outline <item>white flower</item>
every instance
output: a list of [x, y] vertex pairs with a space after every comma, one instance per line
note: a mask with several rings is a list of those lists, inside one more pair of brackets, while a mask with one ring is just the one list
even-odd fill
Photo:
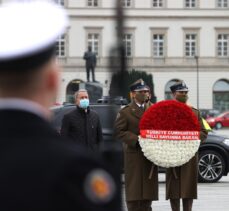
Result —
[[139, 143], [142, 149], [144, 156], [151, 161], [157, 165], [160, 166], [168, 168], [169, 167], [173, 167], [180, 166], [186, 163], [195, 155], [198, 150], [200, 144], [200, 140], [178, 140], [180, 141], [172, 140], [160, 140], [148, 139], [139, 137]]

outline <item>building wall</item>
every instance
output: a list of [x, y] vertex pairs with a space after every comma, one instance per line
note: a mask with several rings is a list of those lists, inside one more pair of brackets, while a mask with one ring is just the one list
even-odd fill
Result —
[[[152, 8], [152, 0], [133, 0], [133, 4], [131, 8], [125, 9], [125, 30], [133, 32], [133, 56], [128, 59], [128, 68], [146, 71], [148, 73], [153, 75], [156, 96], [158, 101], [163, 100], [165, 95], [165, 86], [170, 80], [177, 79], [181, 79], [186, 82], [190, 90], [189, 97], [189, 101], [193, 106], [197, 106], [197, 66], [195, 58], [186, 58], [184, 55], [184, 30], [197, 30], [199, 35], [198, 42], [199, 49], [198, 53], [199, 59], [199, 102], [200, 108], [212, 108], [213, 104], [213, 87], [216, 82], [221, 79], [225, 79], [229, 80], [229, 55], [225, 58], [219, 58], [216, 56], [217, 42], [217, 31], [222, 30], [229, 31], [229, 8], [220, 9], [216, 7], [216, 0], [198, 0], [198, 7], [191, 9], [184, 8], [184, 0], [165, 0], [166, 5], [165, 8]], [[71, 81], [75, 79], [80, 79], [86, 81], [85, 62], [82, 57], [87, 47], [87, 43], [86, 32], [92, 30], [99, 30], [101, 34], [101, 49], [96, 70], [96, 79], [103, 85], [103, 95], [108, 95], [111, 78], [113, 72], [109, 69], [110, 49], [116, 46], [116, 35], [117, 31], [116, 20], [115, 5], [117, 1], [113, 0], [99, 0], [99, 8], [91, 8], [87, 7], [86, 0], [65, 0], [65, 6], [68, 12], [70, 19], [70, 26], [66, 34], [66, 57], [58, 58], [63, 70], [60, 82], [61, 86], [57, 102], [64, 102], [66, 97], [66, 88]], [[166, 31], [166, 53], [164, 58], [152, 58], [152, 32], [155, 30], [161, 30]], [[8, 2], [8, 0], [0, 0], [0, 2]]]
[[[197, 81], [196, 72], [178, 72], [180, 73], [174, 72], [168, 72], [160, 73], [162, 72], [157, 72], [153, 74], [154, 78], [154, 82], [158, 82], [159, 83], [155, 83], [155, 92], [158, 98], [157, 100], [159, 101], [164, 99], [164, 95], [165, 85], [172, 79], [180, 79], [184, 80], [189, 88], [189, 103], [194, 106], [198, 105], [197, 104]], [[200, 86], [199, 91], [199, 107], [202, 108], [212, 108], [213, 100], [213, 94], [212, 96], [213, 88], [215, 82], [221, 79], [225, 79], [225, 78], [229, 79], [229, 71], [223, 71], [225, 72], [220, 72], [217, 74], [214, 72], [200, 72], [199, 75], [199, 82]]]
[[[129, 70], [133, 68], [145, 71], [153, 75], [155, 87], [155, 91], [158, 101], [164, 99], [165, 87], [168, 82], [173, 79], [180, 79], [185, 80], [190, 89], [189, 101], [193, 106], [197, 106], [197, 67], [195, 58], [188, 59], [184, 57], [184, 30], [193, 29], [199, 31], [199, 50], [198, 54], [199, 58], [199, 102], [200, 108], [212, 108], [213, 102], [213, 87], [216, 81], [222, 79], [229, 79], [229, 58], [220, 59], [216, 57], [216, 46], [217, 38], [216, 33], [218, 29], [229, 29], [229, 13], [228, 8], [224, 9], [216, 9], [216, 0], [199, 0], [198, 5], [199, 7], [195, 9], [185, 9], [183, 0], [166, 0], [166, 8], [160, 9], [154, 9], [151, 5], [152, 0], [134, 0], [132, 7], [125, 10], [126, 22], [124, 29], [132, 31], [134, 36], [133, 49], [133, 57], [128, 59]], [[104, 88], [104, 95], [108, 95], [110, 79], [112, 73], [108, 66], [109, 62], [110, 49], [116, 44], [115, 2], [112, 0], [100, 0], [100, 7], [96, 8], [87, 8], [85, 0], [67, 0], [66, 4], [70, 18], [70, 28], [67, 34], [67, 57], [59, 59], [64, 69], [62, 77], [60, 95], [58, 99], [61, 102], [65, 101], [65, 91], [68, 84], [74, 79], [79, 79], [86, 80], [86, 74], [82, 57], [87, 47], [86, 35], [86, 31], [92, 29], [100, 29], [102, 38], [100, 55], [98, 59], [98, 65], [96, 69], [96, 80], [100, 81]], [[152, 58], [152, 30], [161, 29], [166, 30], [167, 40], [167, 49], [166, 56], [162, 59], [156, 59]]]
[[[184, 9], [184, 0], [165, 0], [166, 4], [166, 7], [171, 9], [176, 8]], [[133, 2], [133, 7], [136, 8], [151, 8], [152, 2], [152, 0], [132, 0]], [[214, 9], [216, 4], [216, 0], [198, 0], [197, 3], [198, 1], [199, 8], [205, 8]], [[66, 0], [66, 3], [68, 7], [77, 7], [84, 8], [86, 5], [86, 0]], [[111, 0], [100, 0], [100, 3], [103, 8], [113, 8], [116, 2], [117, 1]]]

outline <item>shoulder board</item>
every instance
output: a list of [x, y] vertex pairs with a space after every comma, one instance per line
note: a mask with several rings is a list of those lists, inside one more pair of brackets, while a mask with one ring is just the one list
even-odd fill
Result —
[[194, 107], [191, 106], [191, 108], [198, 111], [198, 109]]
[[129, 107], [129, 105], [125, 105], [120, 108], [123, 110]]

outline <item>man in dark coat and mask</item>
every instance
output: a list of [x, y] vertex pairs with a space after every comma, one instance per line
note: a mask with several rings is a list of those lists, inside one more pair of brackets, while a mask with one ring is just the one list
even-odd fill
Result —
[[89, 98], [87, 90], [83, 89], [78, 90], [75, 94], [76, 109], [69, 113], [65, 115], [62, 121], [61, 134], [64, 137], [69, 139], [78, 144], [82, 145], [88, 149], [89, 150], [94, 152], [98, 151], [99, 147], [102, 142], [102, 130], [100, 120], [98, 114], [90, 108], [89, 103]]

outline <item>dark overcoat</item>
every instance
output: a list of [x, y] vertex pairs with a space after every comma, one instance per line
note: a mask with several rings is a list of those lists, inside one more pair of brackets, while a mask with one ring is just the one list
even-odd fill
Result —
[[[138, 142], [139, 128], [139, 122], [144, 112], [145, 111], [141, 110], [135, 102], [132, 102], [121, 110], [118, 115], [115, 124], [115, 135], [117, 139], [123, 141], [124, 153], [124, 163], [125, 183], [126, 199], [127, 201], [144, 200], [158, 200], [158, 168], [151, 162], [145, 158], [141, 149]], [[153, 170], [151, 178], [149, 179], [151, 170]]]
[[[180, 167], [170, 168], [167, 169], [166, 174], [166, 199], [170, 199], [189, 198], [195, 199], [197, 198], [197, 194], [198, 172], [198, 153], [196, 153], [196, 155], [188, 162]], [[207, 132], [204, 127], [198, 110], [192, 107], [192, 111], [194, 112], [198, 119], [200, 123], [201, 126], [200, 137], [202, 143], [205, 140], [207, 136]]]
[[103, 139], [102, 134], [102, 129], [99, 117], [97, 113], [89, 108], [88, 108], [86, 112], [85, 110], [77, 106], [76, 105], [76, 109], [64, 115], [62, 122], [61, 131], [61, 136], [65, 137], [67, 139], [71, 140], [76, 143], [85, 146], [88, 150], [96, 152], [99, 150], [99, 147], [102, 142]]

